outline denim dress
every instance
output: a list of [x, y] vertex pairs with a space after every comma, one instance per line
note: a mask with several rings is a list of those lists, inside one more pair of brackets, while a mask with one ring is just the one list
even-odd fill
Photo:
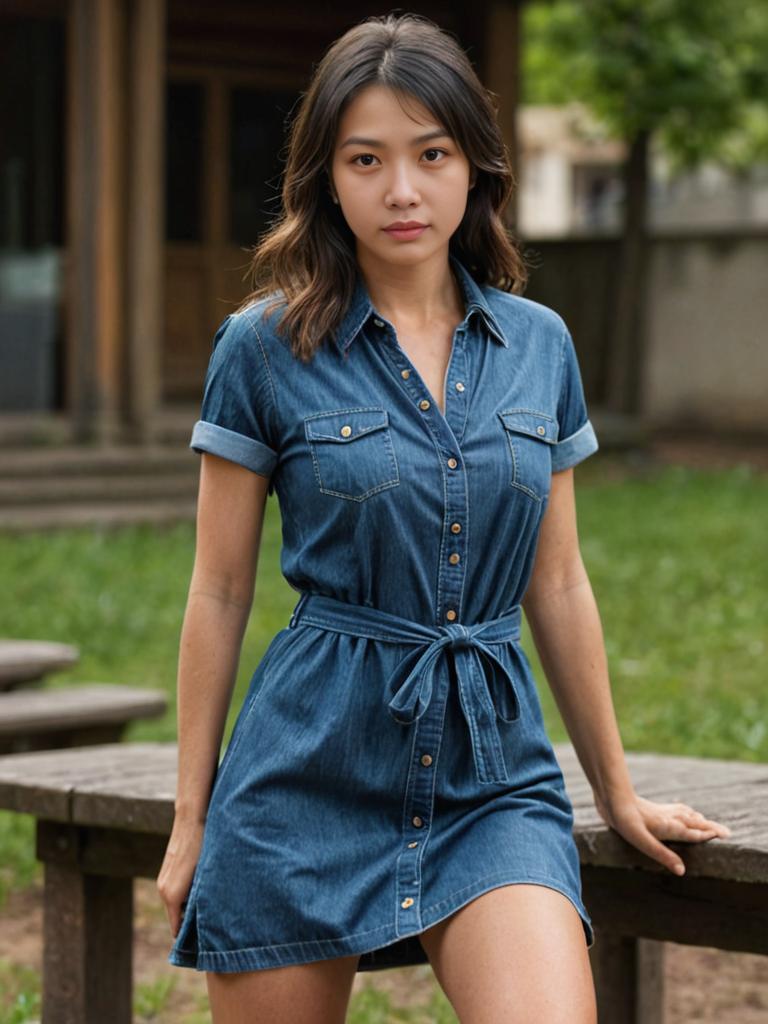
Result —
[[533, 672], [520, 643], [521, 609], [554, 472], [574, 466], [599, 448], [588, 414], [573, 339], [560, 315], [540, 303], [478, 283], [453, 253], [449, 261], [464, 294], [465, 317], [455, 330], [444, 385], [444, 415], [397, 339], [395, 327], [375, 309], [360, 275], [342, 323], [306, 364], [293, 356], [266, 298], [224, 318], [214, 337], [202, 402], [189, 447], [216, 454], [270, 479], [269, 494], [277, 493], [282, 523], [281, 573], [299, 595], [289, 622], [275, 634], [255, 670], [212, 787], [199, 859], [169, 963], [204, 971], [238, 972], [359, 954], [359, 972], [428, 962], [417, 935], [485, 892], [510, 883], [535, 883], [562, 892], [579, 912], [588, 948], [595, 943], [591, 920], [582, 900], [579, 858], [572, 831], [573, 809], [545, 726]]

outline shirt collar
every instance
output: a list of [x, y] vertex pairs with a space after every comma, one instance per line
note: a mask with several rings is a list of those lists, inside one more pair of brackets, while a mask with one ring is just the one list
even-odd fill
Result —
[[[509, 344], [481, 288], [461, 262], [450, 252], [449, 257], [463, 291], [466, 309], [465, 324], [474, 315], [479, 315], [484, 321], [490, 333], [507, 348]], [[362, 277], [358, 271], [352, 298], [336, 333], [336, 343], [344, 353], [370, 317], [383, 319], [373, 305]]]

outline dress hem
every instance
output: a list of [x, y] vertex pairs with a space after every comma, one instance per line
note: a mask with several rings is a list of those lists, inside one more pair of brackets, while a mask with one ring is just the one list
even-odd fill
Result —
[[[224, 951], [198, 951], [180, 948], [171, 950], [166, 960], [174, 966], [193, 968], [199, 971], [236, 972], [300, 964], [352, 955], [360, 955], [378, 950], [415, 936], [448, 917], [478, 896], [507, 884], [539, 884], [554, 889], [568, 898], [581, 918], [588, 950], [594, 945], [595, 937], [591, 919], [577, 897], [558, 881], [547, 876], [513, 876], [497, 873], [485, 877], [455, 892], [427, 908], [422, 915], [422, 924], [418, 929], [393, 936], [396, 926], [394, 922], [374, 929], [335, 939], [314, 940]], [[387, 941], [371, 941], [374, 935], [392, 935]], [[445, 908], [432, 917], [439, 908]]]

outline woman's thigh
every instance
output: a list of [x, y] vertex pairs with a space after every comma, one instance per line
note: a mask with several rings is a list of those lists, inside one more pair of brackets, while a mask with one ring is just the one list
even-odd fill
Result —
[[355, 955], [295, 965], [243, 972], [205, 972], [213, 1024], [305, 1024], [343, 1024], [360, 955]]
[[558, 890], [542, 885], [515, 882], [486, 892], [419, 935], [436, 977], [463, 1024], [596, 1024], [597, 1017], [592, 971], [581, 918], [572, 903]]

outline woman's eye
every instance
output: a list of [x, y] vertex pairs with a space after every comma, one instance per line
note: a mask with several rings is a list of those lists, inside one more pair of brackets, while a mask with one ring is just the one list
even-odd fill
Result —
[[[358, 161], [370, 158], [379, 159], [373, 154], [367, 153], [369, 154], [360, 154], [351, 160], [352, 164], [357, 164]], [[432, 153], [438, 153], [448, 157], [448, 152], [443, 149], [433, 147], [424, 151], [425, 154]], [[431, 159], [426, 162], [436, 163], [442, 161]], [[371, 166], [371, 164], [358, 164], [358, 166]]]

